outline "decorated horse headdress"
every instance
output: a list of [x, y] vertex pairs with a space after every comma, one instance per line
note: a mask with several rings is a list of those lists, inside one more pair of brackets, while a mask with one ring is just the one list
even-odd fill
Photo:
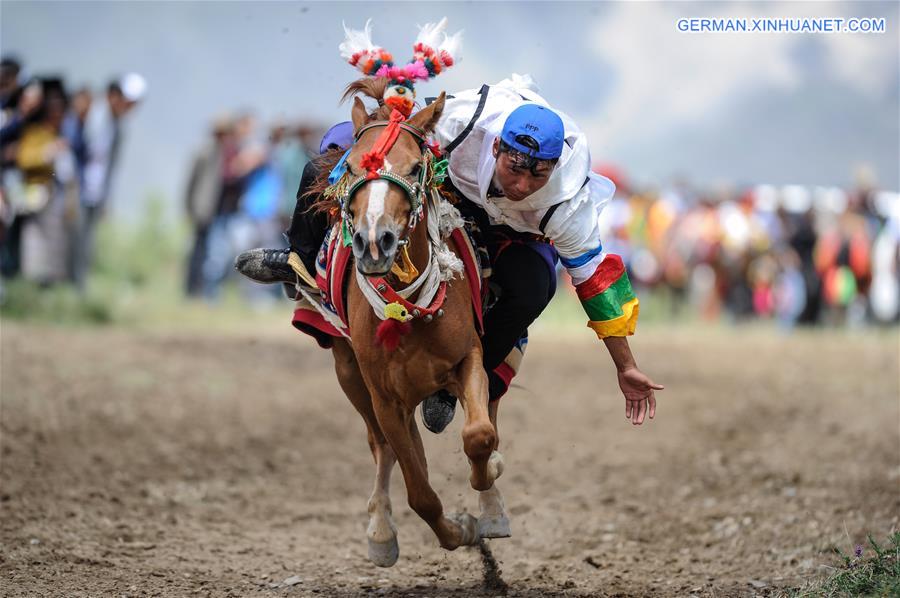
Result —
[[[356, 190], [368, 181], [380, 178], [393, 182], [402, 187], [410, 198], [412, 210], [410, 228], [414, 227], [422, 213], [422, 195], [427, 191], [425, 183], [440, 184], [446, 175], [446, 160], [439, 162], [434, 159], [441, 154], [436, 145], [427, 142], [425, 132], [407, 122], [415, 105], [415, 82], [430, 80], [458, 61], [463, 31], [448, 36], [445, 32], [447, 21], [446, 17], [435, 23], [427, 23], [420, 27], [413, 49], [412, 59], [404, 66], [395, 66], [392, 54], [372, 41], [371, 19], [367, 20], [363, 30], [352, 30], [344, 24], [345, 38], [339, 47], [341, 56], [370, 80], [379, 79], [384, 83], [383, 92], [372, 92], [382, 86], [359, 85], [367, 79], [350, 85], [345, 97], [360, 89], [366, 89], [366, 94], [392, 110], [388, 120], [374, 122], [358, 129], [355, 134], [357, 141], [368, 128], [385, 127], [373, 148], [362, 157], [360, 165], [368, 174], [350, 181], [343, 158], [333, 169], [329, 178], [330, 187], [324, 191], [324, 196], [338, 198], [343, 212], [347, 209], [348, 200]], [[420, 169], [419, 181], [411, 181], [383, 169], [384, 158], [394, 144], [401, 129], [413, 135], [425, 151], [425, 161], [429, 168]]]
[[389, 83], [381, 100], [387, 105], [409, 118], [413, 109], [416, 94], [415, 83], [433, 78], [459, 61], [462, 31], [449, 36], [445, 32], [447, 19], [443, 18], [437, 23], [428, 23], [419, 27], [419, 33], [413, 47], [413, 55], [411, 60], [403, 66], [395, 65], [393, 55], [383, 48], [374, 44], [371, 37], [371, 20], [367, 21], [363, 30], [353, 30], [344, 25], [345, 39], [339, 46], [342, 57], [366, 76], [387, 78]]
[[[361, 91], [389, 110], [376, 111], [381, 120], [373, 120], [371, 113], [367, 122], [354, 116], [355, 138], [358, 143], [364, 134], [374, 129], [382, 130], [374, 142], [359, 159], [359, 165], [366, 173], [354, 175], [347, 167], [346, 161], [352, 150], [348, 150], [330, 172], [329, 185], [322, 193], [323, 198], [337, 200], [340, 207], [342, 244], [351, 246], [354, 233], [353, 216], [349, 210], [353, 194], [370, 182], [379, 179], [393, 183], [404, 191], [410, 205], [407, 229], [398, 242], [399, 262], [392, 263], [390, 272], [408, 286], [396, 291], [381, 277], [372, 278], [356, 271], [357, 283], [381, 322], [376, 332], [376, 342], [391, 350], [397, 348], [401, 337], [410, 331], [412, 319], [431, 320], [442, 315], [448, 281], [464, 270], [464, 263], [447, 247], [446, 238], [463, 223], [458, 213], [448, 202], [441, 200], [438, 188], [446, 176], [448, 163], [436, 145], [427, 139], [428, 132], [412, 113], [415, 106], [415, 83], [432, 79], [458, 61], [462, 32], [449, 36], [444, 31], [447, 22], [445, 18], [438, 22], [421, 26], [413, 48], [412, 60], [401, 67], [394, 63], [392, 54], [371, 41], [371, 19], [362, 31], [349, 29], [344, 24], [345, 40], [340, 45], [341, 56], [364, 74], [364, 78], [348, 85], [345, 99]], [[384, 161], [402, 131], [412, 136], [422, 153], [420, 164], [412, 176], [395, 173]], [[408, 255], [409, 233], [423, 220], [427, 222], [428, 264], [420, 273]], [[417, 114], [431, 118], [443, 105], [444, 93], [435, 103]], [[365, 110], [360, 99], [356, 97], [354, 110]], [[416, 293], [415, 303], [410, 299]]]

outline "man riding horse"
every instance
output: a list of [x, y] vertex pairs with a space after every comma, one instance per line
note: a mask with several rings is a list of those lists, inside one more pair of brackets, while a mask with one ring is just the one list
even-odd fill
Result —
[[[442, 151], [449, 156], [448, 180], [443, 185], [457, 196], [461, 213], [475, 226], [490, 256], [490, 286], [497, 299], [484, 316], [484, 366], [489, 378], [491, 409], [496, 410], [497, 400], [506, 392], [520, 357], [528, 327], [549, 304], [556, 288], [556, 264], [559, 259], [569, 273], [589, 320], [588, 325], [604, 342], [616, 366], [619, 386], [626, 400], [626, 417], [636, 426], [655, 416], [656, 402], [654, 391], [663, 389], [638, 368], [625, 337], [634, 334], [639, 307], [620, 256], [603, 251], [599, 222], [600, 212], [615, 190], [611, 181], [590, 171], [591, 161], [586, 137], [568, 116], [552, 109], [537, 93], [531, 77], [516, 77], [449, 96], [434, 133]], [[296, 283], [298, 263], [311, 271], [327, 228], [326, 218], [309, 208], [311, 201], [302, 181], [294, 217], [287, 235], [292, 247], [284, 250], [258, 249], [245, 252], [235, 261], [239, 272], [260, 283]], [[434, 433], [442, 432], [453, 418], [457, 398], [442, 390], [423, 401], [423, 422]], [[314, 178], [303, 174], [309, 184]]]

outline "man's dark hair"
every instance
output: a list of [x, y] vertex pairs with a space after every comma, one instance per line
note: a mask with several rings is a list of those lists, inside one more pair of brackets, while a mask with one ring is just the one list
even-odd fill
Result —
[[63, 109], [67, 109], [69, 104], [69, 96], [66, 89], [64, 81], [61, 77], [42, 77], [33, 79], [32, 78], [31, 83], [36, 83], [40, 85], [43, 94], [43, 98], [39, 107], [34, 113], [29, 116], [28, 122], [39, 122], [46, 118], [48, 110], [48, 102], [56, 100], [62, 103]]
[[[499, 152], [504, 153], [508, 153], [515, 168], [526, 169], [530, 171], [532, 175], [538, 176], [537, 167], [543, 164], [549, 165], [551, 171], [556, 164], [559, 158], [549, 159], [540, 159], [526, 154], [512, 147], [501, 139], [499, 146]], [[516, 142], [535, 151], [540, 149], [539, 144], [532, 136], [521, 134], [515, 137]]]
[[0, 67], [5, 71], [12, 71], [17, 75], [21, 70], [21, 65], [19, 61], [15, 58], [11, 56], [4, 56], [0, 61]]
[[107, 87], [107, 93], [116, 93], [122, 96], [122, 91], [118, 77], [110, 81]]

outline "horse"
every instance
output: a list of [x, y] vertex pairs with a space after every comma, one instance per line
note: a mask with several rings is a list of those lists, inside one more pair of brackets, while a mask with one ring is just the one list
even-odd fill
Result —
[[[389, 493], [390, 473], [398, 461], [407, 487], [408, 505], [431, 527], [442, 547], [448, 550], [477, 543], [481, 537], [508, 537], [509, 523], [495, 482], [503, 470], [503, 459], [498, 450], [496, 407], [488, 408], [488, 378], [482, 364], [482, 346], [476, 326], [470, 286], [479, 282], [462, 276], [440, 282], [430, 305], [392, 302], [383, 309], [400, 309], [400, 314], [381, 320], [373, 308], [372, 291], [389, 292], [389, 298], [421, 284], [409, 298], [426, 293], [422, 278], [433, 273], [435, 252], [440, 250], [427, 230], [437, 228], [431, 219], [440, 218], [440, 196], [435, 190], [433, 150], [425, 142], [443, 112], [445, 94], [405, 120], [384, 104], [369, 114], [359, 94], [381, 99], [387, 80], [368, 78], [349, 84], [343, 99], [354, 98], [351, 115], [357, 141], [346, 156], [345, 190], [340, 212], [344, 239], [352, 244], [353, 273], [347, 284], [347, 315], [350, 339], [337, 338], [332, 348], [338, 384], [366, 423], [369, 445], [375, 464], [375, 484], [368, 502], [368, 556], [376, 566], [390, 567], [398, 560], [399, 548]], [[471, 466], [470, 485], [479, 492], [480, 518], [465, 514], [445, 514], [440, 498], [429, 483], [426, 456], [414, 415], [418, 403], [441, 388], [456, 394], [466, 414], [462, 434], [463, 448]], [[373, 166], [372, 157], [381, 149], [384, 157]]]

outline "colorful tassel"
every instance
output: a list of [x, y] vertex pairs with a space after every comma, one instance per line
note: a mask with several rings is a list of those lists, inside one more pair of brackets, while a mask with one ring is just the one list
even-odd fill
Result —
[[[415, 95], [414, 83], [431, 79], [458, 62], [462, 35], [461, 31], [449, 37], [445, 31], [447, 21], [446, 17], [435, 23], [427, 23], [419, 28], [419, 32], [413, 47], [413, 56], [409, 63], [400, 67], [394, 65], [393, 56], [383, 48], [374, 44], [371, 37], [371, 20], [367, 21], [363, 30], [353, 30], [344, 25], [345, 38], [339, 47], [342, 57], [367, 76], [388, 78], [390, 82], [383, 100], [393, 99], [390, 106], [409, 117], [413, 108]], [[396, 92], [397, 85], [408, 88], [411, 96], [393, 100], [398, 95], [404, 95]]]
[[404, 115], [408, 119], [410, 116], [414, 107], [414, 102], [407, 97], [396, 95], [392, 96], [386, 97], [384, 103], [388, 106]]
[[394, 319], [388, 318], [381, 322], [376, 330], [375, 339], [376, 346], [382, 346], [386, 351], [391, 352], [395, 351], [398, 347], [403, 337], [411, 332], [413, 325], [409, 322], [400, 322]]
[[364, 154], [360, 162], [360, 167], [368, 171], [367, 180], [373, 180], [378, 178], [377, 171], [383, 167], [384, 159], [387, 153], [396, 141], [400, 131], [399, 124], [405, 120], [404, 115], [394, 109], [390, 116], [389, 123], [383, 130], [370, 151]]

